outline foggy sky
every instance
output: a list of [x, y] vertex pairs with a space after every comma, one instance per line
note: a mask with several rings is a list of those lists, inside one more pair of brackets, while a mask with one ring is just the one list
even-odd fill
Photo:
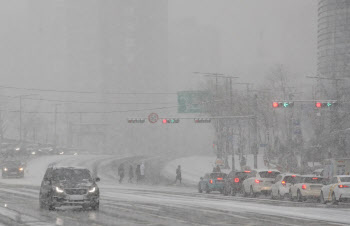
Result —
[[[260, 81], [273, 65], [284, 64], [292, 75], [300, 78], [316, 72], [317, 8], [317, 1], [289, 0], [168, 0], [168, 18], [164, 18], [168, 24], [163, 40], [168, 46], [158, 57], [167, 61], [150, 65], [144, 73], [113, 74], [116, 86], [109, 87], [110, 91], [127, 92], [133, 91], [148, 92], [176, 92], [182, 90], [195, 89], [203, 79], [192, 74], [193, 71], [217, 72], [240, 76], [242, 81]], [[102, 1], [82, 0], [72, 2], [59, 0], [36, 0], [20, 1], [0, 0], [0, 17], [1, 32], [0, 39], [0, 52], [1, 84], [11, 86], [56, 89], [92, 90], [99, 91], [111, 81], [103, 81], [100, 57], [105, 57], [99, 50], [101, 42], [99, 30], [101, 26], [98, 19], [102, 12], [97, 10]], [[167, 131], [166, 139], [177, 144], [181, 141], [189, 143], [198, 149], [207, 149], [213, 138], [213, 132], [209, 129], [206, 134], [199, 128], [183, 124], [177, 129]], [[162, 142], [160, 138], [164, 131], [144, 128], [140, 130], [124, 125], [127, 116], [148, 116], [149, 111], [126, 114], [120, 114], [118, 122], [126, 135], [118, 135], [120, 140], [125, 140], [125, 136], [141, 137], [150, 132], [156, 134], [136, 145], [132, 139], [123, 145], [132, 144], [136, 147], [146, 141], [152, 148]], [[108, 100], [138, 102], [138, 101], [169, 102], [176, 103], [176, 95], [168, 96], [118, 96], [108, 97]], [[46, 93], [40, 96], [55, 98], [82, 100], [98, 99], [102, 98], [83, 95], [61, 95]], [[52, 110], [52, 105], [43, 102], [34, 104], [26, 103], [27, 109], [39, 107]], [[191, 137], [185, 135], [200, 132], [200, 135], [194, 139], [207, 141], [198, 146]], [[1, 90], [3, 94], [17, 95], [26, 92], [15, 90]], [[103, 109], [134, 109], [142, 106], [126, 106], [110, 107]], [[164, 115], [177, 115], [175, 109], [158, 111]], [[79, 106], [81, 110], [100, 110], [100, 106], [91, 107]], [[145, 13], [152, 17], [152, 8], [145, 7]], [[113, 26], [113, 11], [109, 10], [109, 15], [111, 24]], [[14, 103], [11, 109], [18, 108], [18, 104]], [[95, 117], [86, 119], [91, 121], [99, 119]], [[148, 57], [142, 55], [138, 62]], [[146, 46], [151, 50], [153, 46]], [[181, 137], [175, 138], [180, 133]], [[185, 129], [187, 133], [181, 133]]]

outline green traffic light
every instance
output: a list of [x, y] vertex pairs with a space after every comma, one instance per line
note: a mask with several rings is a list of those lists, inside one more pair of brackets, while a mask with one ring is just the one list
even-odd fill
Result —
[[332, 106], [332, 103], [327, 103], [328, 108], [329, 107]]
[[289, 103], [285, 102], [283, 104], [284, 107], [288, 107], [289, 105]]
[[176, 121], [173, 119], [171, 119], [171, 123], [174, 123]]

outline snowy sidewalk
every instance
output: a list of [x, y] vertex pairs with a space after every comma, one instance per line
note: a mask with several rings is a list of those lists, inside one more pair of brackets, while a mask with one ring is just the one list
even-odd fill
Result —
[[[216, 156], [194, 156], [176, 159], [168, 163], [162, 170], [161, 175], [171, 181], [175, 181], [176, 173], [176, 169], [178, 165], [181, 165], [183, 183], [186, 185], [197, 185], [199, 181], [202, 176], [207, 173], [212, 172], [213, 168], [215, 165]], [[247, 155], [247, 166], [253, 169], [254, 163], [254, 159], [253, 155]], [[258, 169], [265, 169], [263, 158], [263, 155], [258, 155]], [[240, 165], [238, 156], [235, 156], [235, 167], [238, 171], [240, 169]], [[221, 171], [228, 173], [232, 170], [230, 169]], [[231, 169], [231, 161], [229, 163]], [[228, 158], [231, 160], [231, 156]]]

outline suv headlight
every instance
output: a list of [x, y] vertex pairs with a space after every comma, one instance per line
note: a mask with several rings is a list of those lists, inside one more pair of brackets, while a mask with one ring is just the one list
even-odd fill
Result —
[[56, 192], [59, 193], [63, 193], [64, 191], [64, 190], [58, 187], [56, 187]]
[[4, 168], [4, 171], [8, 171], [8, 169], [6, 168]]
[[18, 169], [20, 170], [18, 171], [23, 171], [23, 167], [22, 167]]
[[89, 189], [88, 192], [90, 193], [94, 193], [96, 191], [96, 187], [93, 187]]

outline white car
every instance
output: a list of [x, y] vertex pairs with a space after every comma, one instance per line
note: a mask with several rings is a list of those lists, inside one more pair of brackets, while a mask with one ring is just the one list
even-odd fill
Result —
[[251, 197], [255, 197], [257, 194], [262, 193], [269, 194], [271, 191], [271, 187], [272, 183], [280, 173], [279, 171], [275, 170], [258, 170], [256, 171], [252, 171], [249, 178], [245, 179], [243, 183], [243, 191], [246, 196], [249, 194]]
[[340, 176], [335, 176], [331, 179], [329, 183], [322, 187], [320, 197], [320, 202], [324, 204], [327, 202], [331, 202], [333, 204], [337, 204], [338, 202], [345, 201], [350, 201], [350, 176], [348, 175], [338, 175]]
[[291, 200], [304, 201], [308, 200], [306, 199], [314, 198], [318, 199], [320, 196], [321, 189], [323, 186], [324, 178], [315, 176], [316, 175], [301, 175], [296, 181], [296, 183], [291, 185], [290, 190], [290, 196]]
[[296, 182], [297, 176], [299, 175], [291, 174], [281, 174], [277, 176], [271, 187], [271, 198], [274, 199], [277, 197], [278, 199], [282, 199], [286, 196], [290, 197], [289, 196], [289, 193], [291, 185]]

